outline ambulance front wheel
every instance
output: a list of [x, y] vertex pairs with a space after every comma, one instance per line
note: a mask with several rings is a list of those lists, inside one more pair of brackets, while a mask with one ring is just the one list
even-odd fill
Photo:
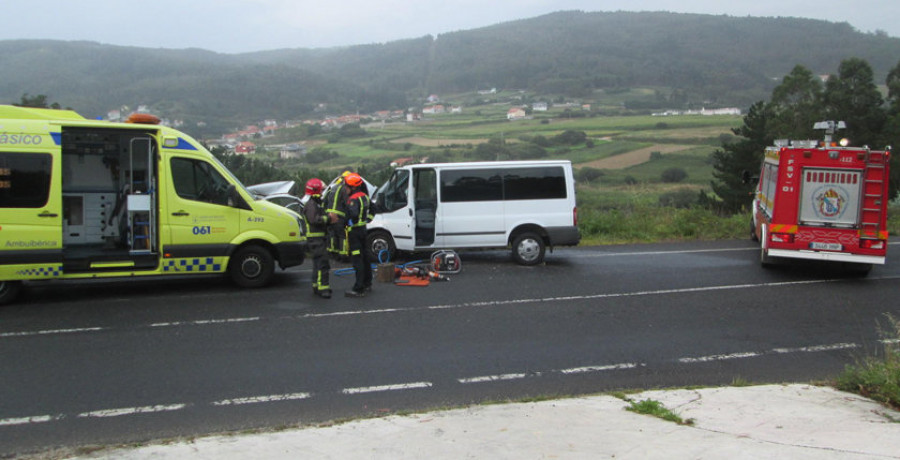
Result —
[[267, 285], [272, 279], [274, 272], [274, 258], [268, 250], [262, 247], [255, 245], [250, 245], [238, 249], [231, 258], [229, 268], [229, 273], [231, 278], [238, 286], [246, 288], [257, 288]]
[[17, 296], [21, 288], [21, 281], [0, 281], [0, 305], [5, 305], [12, 302]]
[[395, 244], [391, 236], [387, 231], [377, 230], [369, 233], [366, 238], [366, 249], [368, 252], [368, 257], [371, 262], [378, 263], [393, 260], [396, 255], [396, 249]]

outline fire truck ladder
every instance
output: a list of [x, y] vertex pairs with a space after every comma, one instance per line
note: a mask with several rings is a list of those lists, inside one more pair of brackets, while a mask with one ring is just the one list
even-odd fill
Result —
[[885, 166], [886, 156], [884, 152], [870, 151], [867, 156], [866, 165], [863, 180], [863, 199], [860, 222], [860, 239], [879, 239], [881, 233], [883, 201], [885, 196], [885, 188], [887, 177], [885, 177]]

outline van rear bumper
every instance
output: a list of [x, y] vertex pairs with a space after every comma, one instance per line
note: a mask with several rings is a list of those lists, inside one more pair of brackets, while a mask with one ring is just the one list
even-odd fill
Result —
[[304, 262], [307, 249], [307, 244], [304, 240], [300, 242], [281, 243], [275, 244], [276, 256], [280, 267], [283, 269], [294, 266], [300, 265]]
[[549, 246], [574, 246], [579, 244], [580, 240], [580, 234], [577, 227], [573, 226], [566, 227], [550, 227], [546, 228], [549, 240]]

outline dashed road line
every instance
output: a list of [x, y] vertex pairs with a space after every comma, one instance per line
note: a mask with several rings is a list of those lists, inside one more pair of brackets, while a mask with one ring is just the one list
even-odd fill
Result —
[[579, 367], [560, 370], [560, 372], [567, 375], [600, 372], [615, 370], [619, 370], [632, 369], [646, 366], [642, 363], [623, 363], [619, 364], [594, 366]]
[[89, 327], [87, 328], [74, 328], [64, 329], [44, 330], [36, 331], [10, 332], [0, 333], [0, 338], [25, 337], [31, 336], [54, 335], [69, 334], [85, 332], [99, 332], [107, 329], [108, 328], [96, 327]]
[[542, 374], [538, 372], [533, 374], [520, 373], [516, 373], [484, 376], [464, 378], [457, 379], [458, 382], [464, 384], [480, 383], [515, 380], [519, 379], [523, 379], [529, 376], [539, 376]]
[[0, 427], [5, 426], [11, 426], [33, 424], [44, 423], [62, 419], [64, 415], [42, 415], [38, 416], [12, 418], [0, 419]]
[[100, 410], [81, 413], [76, 416], [79, 418], [105, 418], [122, 416], [153, 413], [177, 411], [186, 408], [188, 404], [171, 404], [167, 405], [160, 405], [137, 407], [121, 408]]
[[258, 396], [242, 398], [229, 399], [218, 401], [212, 403], [213, 406], [220, 406], [241, 405], [262, 403], [286, 401], [294, 401], [312, 398], [312, 393], [300, 392], [302, 393], [293, 393], [277, 395]]
[[431, 382], [414, 382], [408, 383], [386, 385], [365, 387], [349, 388], [342, 389], [342, 393], [350, 395], [379, 392], [408, 390], [415, 389], [430, 388], [433, 386]]
[[[493, 307], [534, 303], [561, 302], [608, 299], [708, 292], [823, 284], [845, 281], [847, 279], [825, 279], [726, 285], [641, 291], [550, 297], [484, 301], [403, 308], [387, 308], [318, 313], [308, 313], [292, 316], [280, 317], [277, 319], [294, 319], [298, 320], [348, 316], [355, 316], [459, 309]], [[199, 326], [220, 325], [263, 321], [263, 317], [240, 317], [217, 319], [152, 323], [148, 327], [157, 328], [188, 326]], [[85, 328], [0, 333], [0, 339], [43, 335], [66, 334], [80, 332], [96, 332], [114, 330], [111, 328], [93, 327]], [[900, 279], [900, 275], [893, 276], [869, 277], [868, 281], [891, 280]]]
[[[461, 384], [472, 384], [508, 381], [540, 377], [550, 374], [572, 375], [634, 369], [648, 366], [644, 363], [627, 362], [623, 363], [566, 368], [557, 370], [501, 374], [459, 378], [455, 380]], [[750, 358], [779, 354], [826, 352], [857, 348], [861, 346], [854, 343], [835, 343], [829, 344], [788, 348], [774, 348], [766, 352], [753, 351], [695, 357], [684, 357], [673, 360], [685, 364], [691, 364]], [[185, 403], [169, 404], [107, 409], [78, 413], [74, 418], [104, 418], [180, 411], [197, 405]], [[207, 404], [214, 407], [224, 407], [311, 399], [315, 396], [307, 391], [291, 393], [245, 397], [219, 400]], [[341, 389], [341, 393], [347, 395], [355, 395], [371, 393], [428, 389], [433, 387], [433, 382], [422, 381], [415, 382]], [[58, 421], [71, 418], [64, 414], [4, 418], [0, 419], [0, 427], [6, 427], [38, 424]], [[887, 344], [891, 340], [881, 340]]]

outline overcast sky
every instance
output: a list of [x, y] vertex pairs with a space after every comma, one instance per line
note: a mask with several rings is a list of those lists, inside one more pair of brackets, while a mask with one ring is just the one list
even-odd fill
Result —
[[802, 17], [849, 23], [862, 32], [883, 31], [893, 37], [900, 37], [900, 0], [682, 0], [678, 2], [658, 0], [611, 1], [607, 0], [154, 0], [145, 2], [126, 0], [2, 0], [3, 16], [0, 39], [38, 39], [87, 40], [109, 44], [155, 48], [200, 48], [223, 53], [235, 53], [286, 48], [317, 48], [386, 42], [481, 27], [512, 20], [528, 18], [562, 10], [603, 11], [664, 11], [738, 16], [775, 17]]

